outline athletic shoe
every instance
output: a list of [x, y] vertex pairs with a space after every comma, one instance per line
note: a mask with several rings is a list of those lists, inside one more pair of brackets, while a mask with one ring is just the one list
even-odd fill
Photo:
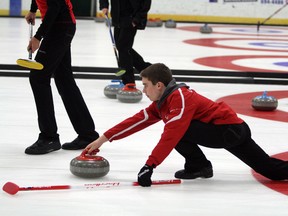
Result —
[[213, 171], [212, 166], [207, 166], [209, 167], [202, 168], [201, 170], [193, 172], [186, 170], [185, 169], [177, 171], [174, 176], [179, 179], [188, 179], [205, 178], [209, 178], [213, 177]]
[[26, 148], [25, 151], [26, 154], [35, 155], [46, 154], [61, 149], [61, 145], [59, 141], [59, 139], [53, 140], [38, 139], [34, 144]]
[[71, 142], [64, 143], [62, 146], [62, 149], [67, 150], [76, 150], [85, 149], [87, 145], [88, 145], [93, 141], [98, 138], [96, 136], [96, 138], [92, 140], [91, 139], [87, 140], [89, 139], [83, 139], [78, 137]]

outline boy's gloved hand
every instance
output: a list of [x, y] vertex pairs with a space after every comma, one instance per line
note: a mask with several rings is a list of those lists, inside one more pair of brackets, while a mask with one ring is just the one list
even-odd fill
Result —
[[153, 171], [153, 167], [148, 165], [144, 165], [141, 169], [138, 174], [138, 182], [141, 186], [146, 187], [152, 186], [151, 185], [152, 183], [151, 178]]

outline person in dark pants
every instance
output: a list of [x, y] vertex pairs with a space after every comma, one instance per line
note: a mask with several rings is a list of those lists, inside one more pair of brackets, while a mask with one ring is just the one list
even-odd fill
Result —
[[184, 169], [179, 170], [175, 173], [175, 177], [181, 179], [209, 178], [213, 176], [213, 169], [211, 163], [202, 152], [198, 145], [213, 148], [223, 148], [230, 152], [256, 171], [266, 177], [273, 180], [288, 180], [288, 162], [271, 157], [260, 148], [251, 137], [251, 133], [249, 127], [228, 105], [223, 102], [215, 102], [199, 94], [183, 83], [177, 85], [172, 76], [171, 70], [164, 64], [158, 63], [150, 66], [143, 70], [140, 74], [144, 87], [143, 92], [152, 101], [151, 105], [106, 131], [105, 133], [86, 147], [85, 151], [90, 154], [102, 146], [104, 142], [122, 139], [151, 125], [162, 120], [165, 124], [163, 132], [160, 139], [145, 163], [138, 173], [138, 183], [142, 186], [150, 186], [153, 169], [162, 163], [172, 150], [176, 149], [185, 159]]
[[[138, 30], [144, 30], [146, 26], [147, 20], [147, 14], [150, 9], [151, 4], [151, 0], [111, 0], [111, 10], [112, 24], [114, 27], [114, 36], [117, 49], [119, 53], [119, 57], [120, 67], [127, 71], [121, 76], [123, 84], [135, 83], [134, 68], [139, 72], [151, 65], [149, 62], [145, 62], [141, 55], [134, 50], [133, 47], [134, 39]], [[109, 6], [109, 0], [100, 0], [100, 10], [102, 10], [103, 14], [108, 14]]]
[[57, 130], [51, 86], [50, 85], [52, 75], [57, 88], [74, 129], [79, 136], [71, 142], [63, 144], [62, 148], [69, 150], [83, 149], [93, 140], [99, 136], [95, 129], [94, 122], [87, 107], [79, 89], [73, 77], [71, 62], [71, 43], [76, 30], [76, 21], [72, 9], [72, 5], [70, 0], [46, 0], [42, 1], [32, 0], [30, 12], [24, 17], [28, 23], [35, 24], [36, 11], [39, 9], [41, 14], [42, 22], [36, 33], [29, 43], [28, 49], [34, 52], [38, 49], [35, 59], [37, 62], [42, 63], [44, 67], [41, 71], [31, 70], [29, 78], [35, 101], [37, 110], [40, 133], [37, 141], [25, 150], [25, 154], [45, 154], [54, 151], [59, 150], [61, 147]]

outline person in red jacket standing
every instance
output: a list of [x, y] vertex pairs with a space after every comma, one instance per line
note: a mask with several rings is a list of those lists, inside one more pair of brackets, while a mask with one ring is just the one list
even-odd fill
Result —
[[90, 142], [99, 137], [98, 133], [95, 130], [94, 122], [78, 87], [73, 77], [71, 62], [71, 43], [76, 30], [76, 21], [73, 12], [70, 0], [32, 0], [30, 11], [25, 17], [27, 23], [34, 25], [37, 9], [39, 9], [41, 14], [42, 22], [35, 35], [31, 39], [28, 45], [28, 49], [33, 53], [38, 49], [35, 60], [44, 66], [42, 71], [31, 70], [29, 77], [36, 105], [40, 132], [37, 142], [25, 149], [25, 154], [44, 154], [61, 149], [54, 111], [52, 92], [50, 84], [52, 75], [54, 77], [55, 83], [71, 122], [78, 137], [71, 142], [66, 143], [62, 145], [63, 149], [73, 150], [80, 149], [84, 149]]
[[141, 186], [150, 186], [152, 173], [154, 168], [161, 164], [174, 148], [185, 158], [184, 169], [180, 170], [175, 173], [175, 177], [181, 179], [209, 178], [213, 176], [212, 164], [205, 156], [198, 145], [213, 148], [223, 148], [230, 152], [256, 171], [266, 177], [273, 180], [288, 180], [288, 162], [270, 157], [259, 147], [251, 137], [251, 132], [248, 125], [226, 104], [222, 102], [217, 103], [199, 94], [183, 83], [177, 85], [172, 76], [171, 70], [164, 64], [158, 63], [152, 65], [145, 69], [140, 73], [144, 87], [143, 92], [152, 101], [151, 105], [113, 127], [107, 131], [101, 136], [86, 147], [85, 151], [90, 154], [101, 146], [106, 142], [121, 139], [145, 128], [161, 120], [165, 123], [164, 130], [159, 141], [148, 158], [145, 164], [138, 173], [138, 181]]

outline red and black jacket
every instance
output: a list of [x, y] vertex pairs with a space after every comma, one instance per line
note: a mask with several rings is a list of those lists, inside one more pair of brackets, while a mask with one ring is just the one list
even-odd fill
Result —
[[72, 4], [70, 0], [32, 0], [31, 4], [30, 11], [34, 13], [39, 9], [41, 15], [42, 21], [42, 22], [36, 33], [34, 37], [40, 40], [47, 35], [47, 34], [51, 28], [55, 23], [74, 24], [76, 23], [75, 16], [74, 16]]

